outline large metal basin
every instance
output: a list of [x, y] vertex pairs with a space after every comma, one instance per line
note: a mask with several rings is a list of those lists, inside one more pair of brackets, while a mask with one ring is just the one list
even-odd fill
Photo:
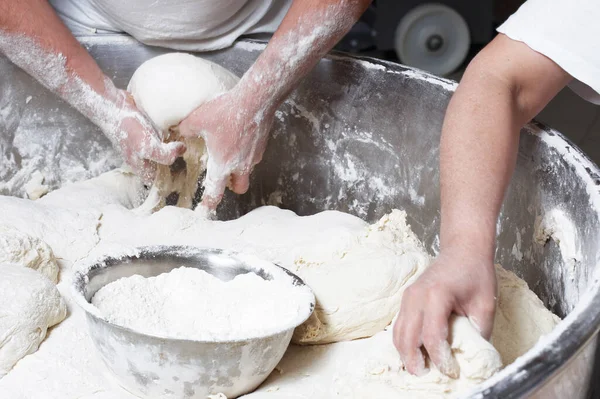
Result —
[[[220, 211], [220, 218], [233, 218], [267, 202], [276, 202], [301, 214], [309, 214], [326, 209], [346, 211], [372, 221], [395, 207], [407, 209], [413, 229], [433, 255], [437, 251], [439, 223], [438, 145], [444, 113], [455, 84], [394, 64], [333, 54], [323, 60], [280, 109], [265, 158], [253, 175], [250, 191], [242, 197], [227, 196]], [[496, 260], [525, 279], [550, 309], [565, 319], [556, 330], [525, 356], [479, 388], [474, 397], [511, 398], [533, 396], [543, 398], [585, 398], [593, 364], [600, 318], [600, 295], [596, 270], [600, 253], [600, 174], [598, 168], [576, 147], [556, 131], [535, 123], [522, 130], [517, 168], [498, 223], [498, 247]], [[84, 172], [105, 153], [112, 151], [97, 129], [4, 59], [0, 58], [0, 155], [5, 166], [9, 160], [43, 169], [49, 183], [54, 186], [71, 177], [65, 172], [80, 164]], [[140, 63], [165, 51], [144, 46], [124, 36], [99, 36], [80, 39], [103, 68], [122, 88]], [[241, 75], [252, 63], [265, 46], [250, 42], [240, 42], [230, 49], [203, 55]], [[548, 241], [534, 240], [537, 225], [551, 216], [561, 215], [559, 229], [573, 227], [572, 233], [550, 232]], [[26, 141], [49, 150], [46, 158], [35, 158], [35, 153]], [[13, 179], [12, 187], [3, 189], [13, 194], [22, 194], [20, 179]], [[0, 180], [8, 181], [15, 174], [8, 167], [0, 169]]]

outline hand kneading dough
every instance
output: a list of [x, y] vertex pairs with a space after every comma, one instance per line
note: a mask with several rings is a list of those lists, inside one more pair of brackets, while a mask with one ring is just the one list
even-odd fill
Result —
[[127, 89], [132, 94], [138, 108], [145, 112], [158, 128], [162, 130], [167, 142], [181, 141], [186, 144], [187, 150], [183, 157], [187, 167], [182, 171], [171, 171], [170, 166], [159, 166], [154, 184], [146, 200], [138, 210], [141, 215], [151, 213], [163, 207], [167, 196], [174, 192], [180, 194], [176, 205], [191, 209], [193, 197], [196, 191], [199, 177], [206, 167], [205, 145], [202, 139], [185, 139], [179, 136], [176, 130], [171, 128], [176, 126], [199, 106], [228, 91], [236, 85], [239, 78], [224, 68], [212, 62], [184, 53], [170, 53], [153, 58], [145, 62], [134, 72]]
[[[369, 338], [323, 345], [311, 346], [291, 345], [276, 369], [262, 386], [253, 393], [242, 397], [246, 399], [327, 399], [338, 396], [346, 399], [383, 398], [405, 398], [416, 399], [453, 398], [461, 395], [495, 373], [501, 367], [499, 355], [490, 344], [482, 338], [465, 317], [452, 317], [450, 325], [450, 339], [452, 351], [460, 367], [459, 379], [448, 378], [433, 367], [425, 376], [412, 376], [404, 370], [392, 342], [392, 328], [387, 329]], [[527, 284], [513, 273], [496, 264], [498, 279], [498, 306], [496, 322], [491, 339], [506, 365], [532, 348], [541, 336], [548, 334], [561, 320], [543, 306], [538, 297], [528, 289]]]
[[2, 275], [0, 279], [0, 338], [0, 377], [6, 374], [18, 360], [31, 353], [35, 352], [45, 337], [48, 328], [60, 322], [66, 317], [67, 311], [66, 305], [55, 285], [46, 277], [34, 270], [16, 265], [1, 264], [0, 268]]
[[0, 265], [7, 264], [12, 264], [21, 265], [36, 270], [50, 279], [53, 282], [57, 284], [59, 268], [52, 250], [45, 242], [37, 238], [24, 233], [20, 230], [11, 226], [0, 225]]

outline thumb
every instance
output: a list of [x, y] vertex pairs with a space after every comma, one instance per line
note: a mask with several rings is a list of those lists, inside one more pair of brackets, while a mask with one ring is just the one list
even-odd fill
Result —
[[157, 163], [164, 165], [171, 165], [174, 161], [185, 153], [186, 149], [185, 144], [178, 142], [171, 142], [165, 144], [161, 143], [153, 147], [153, 148], [148, 159]]
[[245, 173], [243, 174], [233, 174], [231, 180], [230, 189], [237, 194], [243, 194], [247, 192], [249, 187], [249, 179], [250, 173]]

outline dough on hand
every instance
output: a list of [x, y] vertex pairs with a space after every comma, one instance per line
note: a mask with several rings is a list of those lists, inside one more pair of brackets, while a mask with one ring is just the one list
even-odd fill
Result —
[[57, 288], [49, 279], [36, 271], [16, 265], [0, 264], [1, 275], [0, 282], [0, 341], [0, 377], [6, 374], [23, 357], [36, 351], [45, 337], [48, 328], [61, 322], [66, 317], [67, 311], [66, 305]]
[[322, 344], [372, 336], [388, 326], [399, 309], [402, 295], [405, 289], [424, 269], [428, 265], [430, 258], [406, 222], [406, 215], [404, 211], [394, 210], [376, 223], [363, 229], [352, 244], [345, 249], [334, 253], [320, 249], [316, 245], [314, 250], [309, 249], [296, 259], [293, 269], [314, 292], [317, 302], [313, 316], [294, 331], [293, 342], [301, 344]]
[[[16, 228], [4, 225], [0, 225], [0, 265], [5, 264], [12, 264], [21, 265], [36, 270], [51, 280], [53, 282], [57, 284], [59, 268], [55, 257], [51, 248], [45, 242], [38, 238], [27, 234]], [[0, 269], [0, 273], [4, 272]]]
[[166, 142], [181, 141], [186, 144], [187, 150], [183, 157], [186, 167], [182, 170], [173, 170], [170, 166], [159, 165], [154, 184], [146, 200], [136, 211], [140, 214], [147, 214], [157, 211], [166, 204], [166, 198], [172, 193], [178, 193], [177, 206], [191, 208], [200, 175], [206, 168], [207, 157], [204, 141], [199, 138], [182, 138], [174, 128], [199, 106], [230, 90], [237, 84], [239, 78], [224, 68], [207, 60], [183, 53], [170, 53], [153, 58], [142, 64], [134, 73], [128, 86], [138, 108], [144, 112], [162, 132]]

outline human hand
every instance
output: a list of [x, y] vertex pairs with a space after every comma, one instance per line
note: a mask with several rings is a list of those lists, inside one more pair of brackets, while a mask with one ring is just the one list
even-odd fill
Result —
[[393, 328], [393, 341], [408, 372], [415, 375], [422, 375], [426, 373], [425, 361], [423, 348], [431, 360], [441, 372], [456, 379], [459, 374], [459, 367], [451, 353], [448, 337], [448, 319], [452, 313], [469, 317], [478, 328], [485, 339], [489, 339], [492, 333], [495, 310], [496, 290], [497, 292], [495, 269], [492, 259], [474, 254], [464, 250], [449, 249], [441, 253], [437, 258], [413, 284], [407, 288], [403, 295], [400, 312]]
[[205, 179], [202, 205], [211, 210], [215, 209], [221, 200], [226, 187], [239, 194], [245, 193], [249, 186], [249, 177], [253, 167], [261, 161], [265, 150], [274, 117], [274, 110], [257, 105], [256, 100], [244, 95], [235, 88], [231, 91], [226, 93], [199, 107], [180, 123], [179, 128], [180, 134], [185, 137], [201, 137], [205, 140], [208, 156], [207, 171]]
[[127, 91], [119, 90], [116, 94], [115, 107], [117, 116], [116, 123], [108, 124], [100, 124], [102, 130], [120, 152], [125, 160], [144, 181], [150, 182], [154, 176], [156, 163], [166, 165], [170, 165], [186, 151], [185, 144], [177, 142], [164, 143], [162, 133], [155, 128], [146, 116], [142, 114], [136, 106], [132, 96]]

